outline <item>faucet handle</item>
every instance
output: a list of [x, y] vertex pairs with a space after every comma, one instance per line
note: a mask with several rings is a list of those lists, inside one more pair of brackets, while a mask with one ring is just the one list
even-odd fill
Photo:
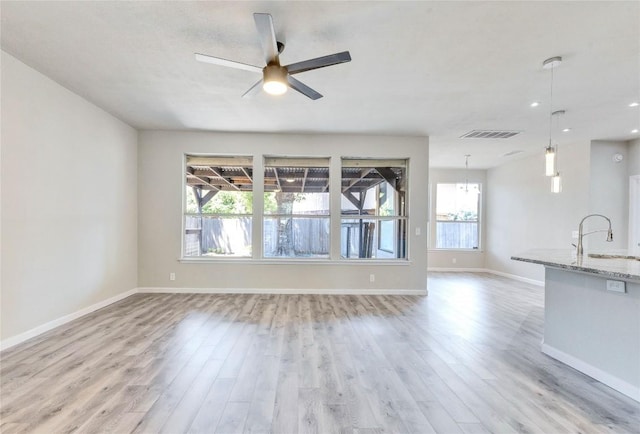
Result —
[[571, 243], [572, 246], [577, 248], [576, 244]]

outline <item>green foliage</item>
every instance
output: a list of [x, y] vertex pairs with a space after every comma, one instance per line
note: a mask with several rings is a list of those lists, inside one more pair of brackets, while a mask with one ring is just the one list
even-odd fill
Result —
[[293, 203], [299, 203], [306, 200], [306, 193], [297, 193], [289, 192], [287, 193], [279, 192], [264, 193], [264, 214], [290, 214], [292, 211]]
[[449, 213], [448, 216], [450, 220], [457, 221], [477, 221], [477, 212], [473, 211], [465, 211], [461, 210], [456, 213]]
[[[202, 211], [203, 214], [251, 214], [252, 210], [253, 192], [223, 191], [219, 191], [214, 197], [203, 206]], [[195, 197], [191, 189], [187, 187], [187, 198], [186, 211], [189, 213], [197, 213], [198, 211]]]
[[277, 209], [277, 203], [275, 195], [277, 193], [265, 193], [264, 196], [264, 213], [266, 214], [275, 213]]
[[394, 215], [394, 211], [389, 201], [385, 201], [385, 202], [379, 209], [379, 215], [382, 216], [392, 216]]
[[[202, 207], [202, 214], [252, 214], [253, 192], [224, 191], [220, 191], [208, 202]], [[283, 208], [291, 207], [294, 202], [301, 202], [305, 200], [305, 194], [299, 193], [272, 193], [264, 193], [264, 214], [271, 214], [280, 212], [287, 213]], [[186, 196], [187, 194], [186, 212], [196, 214], [198, 210], [195, 197], [191, 188], [187, 187]]]

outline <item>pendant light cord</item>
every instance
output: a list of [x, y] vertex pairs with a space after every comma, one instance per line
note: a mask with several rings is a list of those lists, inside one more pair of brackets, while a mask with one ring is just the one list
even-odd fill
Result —
[[553, 107], [553, 87], [554, 71], [555, 67], [551, 67], [551, 75], [550, 94], [549, 125], [549, 147], [553, 146], [552, 145], [552, 129]]

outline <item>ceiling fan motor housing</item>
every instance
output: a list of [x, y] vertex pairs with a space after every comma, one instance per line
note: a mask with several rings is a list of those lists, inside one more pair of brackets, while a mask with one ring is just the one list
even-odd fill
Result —
[[288, 82], [287, 78], [288, 72], [287, 68], [280, 65], [276, 62], [270, 62], [263, 70], [263, 87], [268, 93], [275, 94], [281, 94], [285, 92], [288, 85]]

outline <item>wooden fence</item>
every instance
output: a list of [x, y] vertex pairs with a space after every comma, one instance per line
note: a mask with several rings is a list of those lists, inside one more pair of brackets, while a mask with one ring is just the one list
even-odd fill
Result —
[[[201, 217], [187, 216], [185, 222], [185, 256], [251, 256], [252, 230], [251, 217], [237, 218]], [[264, 222], [264, 240], [263, 251], [265, 257], [290, 256], [298, 257], [321, 256], [329, 256], [329, 217], [325, 218], [266, 218]]]
[[478, 222], [450, 221], [438, 221], [436, 224], [436, 248], [455, 248], [478, 249]]

